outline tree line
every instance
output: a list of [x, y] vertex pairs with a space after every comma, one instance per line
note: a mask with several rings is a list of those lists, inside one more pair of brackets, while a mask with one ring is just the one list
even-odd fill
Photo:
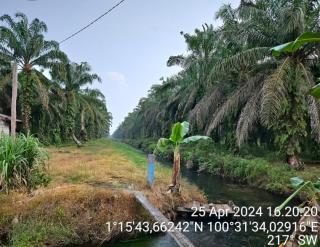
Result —
[[18, 100], [17, 107], [18, 117], [22, 119], [22, 131], [26, 134], [34, 134], [44, 143], [58, 143], [73, 139], [79, 147], [82, 141], [108, 135], [112, 119], [111, 113], [107, 110], [105, 97], [101, 91], [88, 87], [95, 81], [101, 82], [100, 76], [92, 72], [90, 65], [86, 62], [76, 63], [70, 61], [65, 53], [59, 49], [59, 42], [52, 40], [46, 40], [44, 35], [47, 31], [47, 25], [37, 18], [30, 21], [24, 13], [18, 13], [13, 17], [6, 15], [0, 16], [0, 113], [10, 115], [10, 111], [12, 84], [12, 76], [11, 63], [18, 65]]
[[171, 56], [167, 62], [168, 66], [182, 66], [182, 71], [168, 79], [161, 78], [161, 84], [153, 85], [147, 97], [141, 99], [137, 107], [125, 119], [114, 133], [115, 137], [124, 139], [155, 138], [168, 135], [172, 124], [179, 121], [188, 120], [191, 125], [191, 134], [198, 133], [211, 136], [213, 140], [238, 152], [244, 144], [255, 146], [264, 145], [268, 148], [280, 151], [290, 165], [297, 167], [301, 165], [300, 156], [303, 150], [316, 146], [320, 139], [320, 129], [319, 102], [307, 93], [320, 76], [319, 51], [319, 43], [309, 42], [293, 52], [272, 55], [271, 48], [294, 40], [306, 32], [320, 32], [320, 1], [306, 0], [241, 0], [239, 7], [233, 8], [229, 5], [223, 5], [215, 15], [222, 23], [217, 29], [207, 23], [191, 34], [181, 32], [187, 46], [187, 54]]

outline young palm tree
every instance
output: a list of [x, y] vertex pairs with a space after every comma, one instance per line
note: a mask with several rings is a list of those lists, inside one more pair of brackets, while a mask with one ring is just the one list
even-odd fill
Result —
[[96, 74], [91, 74], [91, 69], [88, 63], [84, 62], [79, 64], [75, 63], [60, 64], [54, 67], [52, 73], [52, 78], [56, 81], [63, 86], [64, 93], [66, 101], [66, 116], [65, 123], [68, 136], [72, 138], [79, 147], [82, 145], [75, 135], [75, 121], [77, 112], [81, 109], [81, 103], [83, 109], [85, 105], [84, 101], [85, 99], [82, 93], [82, 87], [92, 83], [96, 80], [101, 82], [100, 77]]
[[14, 19], [8, 15], [1, 16], [0, 19], [4, 24], [0, 27], [0, 59], [10, 62], [13, 61], [17, 63], [21, 70], [19, 81], [21, 85], [21, 89], [23, 125], [25, 132], [29, 132], [30, 128], [31, 111], [32, 99], [35, 94], [40, 97], [47, 97], [46, 92], [43, 88], [41, 77], [41, 72], [36, 68], [49, 68], [59, 61], [66, 60], [66, 55], [59, 50], [59, 44], [55, 41], [46, 41], [43, 34], [48, 30], [46, 24], [38, 19], [34, 19], [30, 23], [27, 16], [22, 13], [16, 13]]

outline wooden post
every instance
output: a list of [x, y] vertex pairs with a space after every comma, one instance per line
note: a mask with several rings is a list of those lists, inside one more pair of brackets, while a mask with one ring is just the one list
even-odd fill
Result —
[[12, 89], [11, 108], [11, 135], [14, 139], [16, 136], [16, 111], [17, 95], [18, 81], [17, 64], [16, 62], [12, 62]]
[[149, 186], [152, 187], [154, 180], [154, 171], [155, 167], [154, 156], [153, 154], [148, 154], [148, 172], [147, 181]]

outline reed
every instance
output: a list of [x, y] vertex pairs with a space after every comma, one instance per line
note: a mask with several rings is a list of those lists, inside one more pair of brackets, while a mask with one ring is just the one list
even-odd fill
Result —
[[14, 139], [9, 136], [4, 136], [0, 138], [0, 190], [8, 192], [10, 188], [18, 188], [25, 187], [29, 189], [36, 186], [37, 184], [45, 182], [48, 178], [45, 174], [45, 162], [47, 158], [47, 154], [45, 150], [41, 148], [38, 139], [32, 136], [27, 136], [21, 135]]

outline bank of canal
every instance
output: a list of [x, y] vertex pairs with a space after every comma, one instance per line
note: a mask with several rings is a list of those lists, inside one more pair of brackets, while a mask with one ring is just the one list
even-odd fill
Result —
[[[283, 197], [266, 192], [266, 191], [242, 185], [237, 184], [228, 179], [206, 173], [202, 173], [198, 174], [197, 172], [183, 168], [182, 173], [183, 177], [187, 179], [191, 183], [197, 186], [205, 192], [209, 202], [214, 201], [233, 201], [238, 206], [249, 206], [266, 208], [270, 206], [273, 207], [278, 206], [284, 199]], [[205, 246], [235, 247], [266, 246], [267, 240], [267, 234], [263, 233], [255, 233], [242, 231], [238, 232], [231, 230], [226, 233], [224, 232], [211, 232], [208, 227], [202, 232], [186, 232], [185, 234], [196, 246], [207, 247]], [[167, 235], [163, 234], [125, 242], [120, 242], [112, 246], [114, 247], [149, 247], [176, 246], [176, 242]], [[268, 217], [259, 217], [254, 220], [268, 222], [272, 219]]]

